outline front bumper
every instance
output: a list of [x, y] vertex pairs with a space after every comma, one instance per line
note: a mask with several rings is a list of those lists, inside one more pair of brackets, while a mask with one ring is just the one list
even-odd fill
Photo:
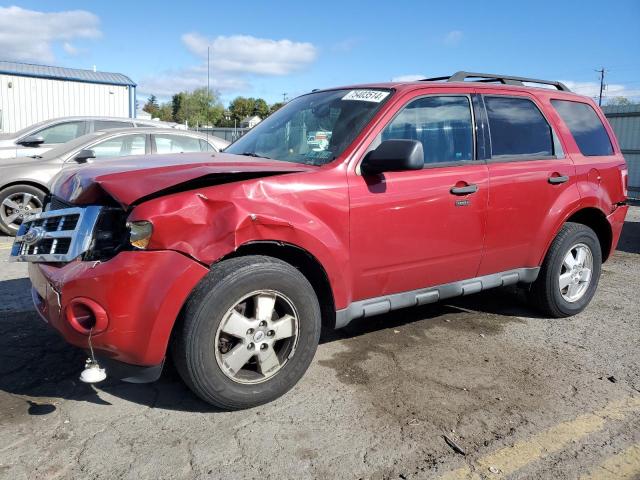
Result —
[[97, 357], [134, 366], [161, 368], [165, 355], [172, 327], [186, 299], [194, 287], [209, 270], [192, 259], [174, 251], [133, 251], [122, 252], [104, 263], [75, 261], [64, 265], [29, 263], [29, 275], [32, 283], [34, 303], [42, 318], [61, 334], [67, 342], [84, 349], [88, 349], [88, 334], [79, 332], [69, 321], [66, 312], [79, 299], [101, 307], [106, 315], [101, 325], [101, 331], [92, 335], [92, 345]]

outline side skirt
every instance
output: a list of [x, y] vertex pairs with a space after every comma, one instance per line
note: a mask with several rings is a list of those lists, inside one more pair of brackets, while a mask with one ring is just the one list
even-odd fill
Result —
[[444, 299], [471, 294], [492, 288], [520, 283], [530, 283], [535, 281], [540, 271], [540, 267], [521, 268], [427, 288], [387, 295], [353, 302], [347, 308], [336, 311], [336, 328], [341, 328], [347, 325], [353, 319], [383, 314], [393, 310], [436, 302]]

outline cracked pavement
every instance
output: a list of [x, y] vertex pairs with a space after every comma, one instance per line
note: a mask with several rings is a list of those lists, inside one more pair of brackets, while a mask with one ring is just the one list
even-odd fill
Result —
[[[9, 239], [0, 237], [0, 479], [82, 478], [86, 479], [275, 478], [526, 478], [559, 479], [588, 478], [640, 478], [640, 208], [631, 208], [618, 251], [605, 265], [596, 297], [584, 313], [562, 321], [543, 318], [525, 305], [522, 294], [512, 289], [485, 292], [446, 303], [405, 310], [356, 322], [345, 329], [327, 335], [305, 377], [290, 393], [270, 404], [245, 411], [228, 413], [213, 410], [188, 391], [170, 365], [158, 382], [141, 386], [108, 380], [92, 388], [77, 381], [86, 355], [64, 343], [32, 310], [25, 264], [7, 263]], [[457, 454], [444, 440], [445, 435], [459, 445], [466, 455]]]

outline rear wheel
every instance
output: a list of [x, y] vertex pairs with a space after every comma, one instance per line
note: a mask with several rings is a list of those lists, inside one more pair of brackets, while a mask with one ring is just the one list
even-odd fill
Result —
[[568, 222], [563, 227], [554, 240], [546, 256], [538, 277], [531, 289], [531, 298], [533, 305], [549, 316], [558, 318], [574, 315], [584, 310], [594, 296], [600, 278], [602, 258], [600, 243], [594, 231], [585, 225]]
[[8, 235], [15, 236], [24, 217], [28, 215], [41, 212], [43, 207], [45, 192], [35, 187], [28, 185], [16, 185], [6, 188], [0, 191], [0, 230]]
[[271, 257], [250, 256], [227, 260], [214, 266], [192, 294], [186, 305], [172, 345], [174, 358], [178, 371], [189, 387], [204, 401], [225, 409], [242, 409], [266, 403], [282, 395], [295, 385], [307, 369], [315, 353], [319, 341], [321, 322], [318, 301], [312, 287], [304, 276], [291, 265]]

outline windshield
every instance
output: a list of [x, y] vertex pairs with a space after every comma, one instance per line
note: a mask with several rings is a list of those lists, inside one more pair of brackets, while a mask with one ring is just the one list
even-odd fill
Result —
[[266, 119], [230, 146], [225, 149], [227, 153], [268, 158], [291, 162], [318, 165], [323, 165], [337, 158], [351, 143], [391, 94], [391, 90], [351, 89], [344, 89], [313, 93], [296, 98]]

